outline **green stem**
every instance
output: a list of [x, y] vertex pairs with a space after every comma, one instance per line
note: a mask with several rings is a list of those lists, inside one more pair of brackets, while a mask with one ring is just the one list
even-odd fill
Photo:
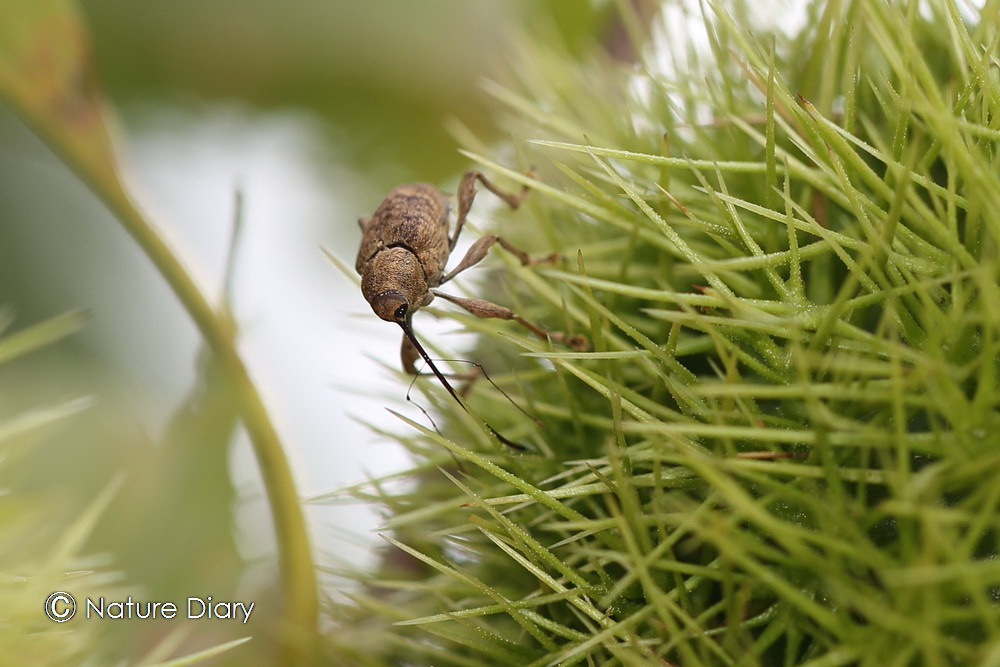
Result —
[[237, 391], [237, 398], [241, 415], [255, 454], [268, 498], [276, 532], [287, 619], [297, 629], [296, 636], [314, 631], [318, 613], [317, 585], [307, 530], [292, 472], [280, 440], [259, 393], [237, 349], [236, 330], [228, 313], [213, 309], [177, 256], [124, 191], [102, 192], [97, 188], [98, 194], [157, 268], [188, 312], [210, 348], [219, 360]]
[[316, 634], [318, 603], [316, 575], [306, 526], [293, 476], [279, 437], [247, 368], [238, 352], [236, 327], [227, 309], [214, 309], [174, 251], [132, 200], [116, 173], [102, 174], [95, 170], [85, 154], [55, 128], [12, 99], [12, 106], [81, 179], [109, 209], [156, 267], [189, 314], [237, 392], [238, 407], [260, 469], [275, 527], [284, 598], [286, 623], [281, 636], [291, 659], [300, 663], [308, 660]]

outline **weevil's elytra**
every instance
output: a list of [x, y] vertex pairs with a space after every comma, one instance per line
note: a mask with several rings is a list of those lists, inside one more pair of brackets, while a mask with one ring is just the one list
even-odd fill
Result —
[[[554, 254], [540, 260], [533, 259], [501, 237], [489, 233], [474, 243], [456, 268], [445, 274], [447, 260], [454, 248], [476, 193], [475, 184], [477, 180], [513, 208], [517, 208], [527, 193], [527, 186], [517, 195], [501, 190], [478, 171], [470, 170], [463, 177], [457, 194], [458, 210], [454, 233], [449, 237], [449, 199], [434, 186], [426, 183], [414, 183], [395, 187], [379, 205], [370, 218], [358, 220], [363, 233], [356, 261], [356, 269], [361, 276], [362, 293], [380, 319], [397, 323], [404, 333], [401, 357], [405, 371], [415, 374], [416, 351], [459, 404], [468, 409], [416, 339], [411, 326], [412, 315], [418, 309], [429, 304], [435, 296], [440, 296], [479, 317], [514, 320], [537, 335], [568, 344], [578, 349], [587, 349], [589, 345], [583, 337], [547, 331], [525, 320], [505, 307], [482, 300], [451, 296], [435, 289], [482, 260], [493, 245], [498, 243], [526, 265], [542, 261], [554, 261], [558, 256]], [[519, 449], [524, 447], [506, 439], [487, 425], [491, 432], [504, 444]]]
[[[432, 185], [425, 183], [415, 183], [397, 187], [390, 192], [367, 221], [362, 221], [364, 233], [356, 262], [356, 270], [364, 276], [366, 265], [377, 257], [385, 248], [399, 248], [408, 250], [422, 267], [424, 280], [429, 287], [437, 287], [441, 282], [446, 262], [451, 250], [448, 232], [449, 199]], [[369, 272], [377, 271], [372, 267]]]

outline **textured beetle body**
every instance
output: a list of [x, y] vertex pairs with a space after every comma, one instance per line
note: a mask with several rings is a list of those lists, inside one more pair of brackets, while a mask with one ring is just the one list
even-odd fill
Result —
[[371, 217], [362, 221], [363, 235], [356, 262], [356, 269], [362, 276], [362, 291], [369, 303], [382, 292], [409, 287], [407, 296], [414, 307], [427, 305], [434, 296], [427, 290], [441, 285], [446, 263], [451, 251], [451, 241], [448, 235], [450, 201], [435, 187], [426, 183], [415, 183], [400, 186], [392, 190], [377, 208]]

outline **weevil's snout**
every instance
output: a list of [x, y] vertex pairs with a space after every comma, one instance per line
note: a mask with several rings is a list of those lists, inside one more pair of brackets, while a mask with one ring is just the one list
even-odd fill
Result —
[[427, 283], [422, 269], [415, 255], [404, 248], [387, 248], [375, 255], [366, 265], [362, 274], [362, 292], [377, 316], [384, 320], [401, 324], [407, 322], [413, 310], [425, 304], [429, 295]]

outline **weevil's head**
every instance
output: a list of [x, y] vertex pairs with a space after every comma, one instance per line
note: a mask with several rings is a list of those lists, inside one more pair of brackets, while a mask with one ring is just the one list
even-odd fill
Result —
[[414, 310], [427, 303], [429, 295], [427, 282], [422, 268], [415, 255], [406, 248], [397, 247], [383, 249], [368, 261], [363, 270], [361, 285], [364, 296], [377, 316], [384, 320], [397, 323], [405, 329]]

